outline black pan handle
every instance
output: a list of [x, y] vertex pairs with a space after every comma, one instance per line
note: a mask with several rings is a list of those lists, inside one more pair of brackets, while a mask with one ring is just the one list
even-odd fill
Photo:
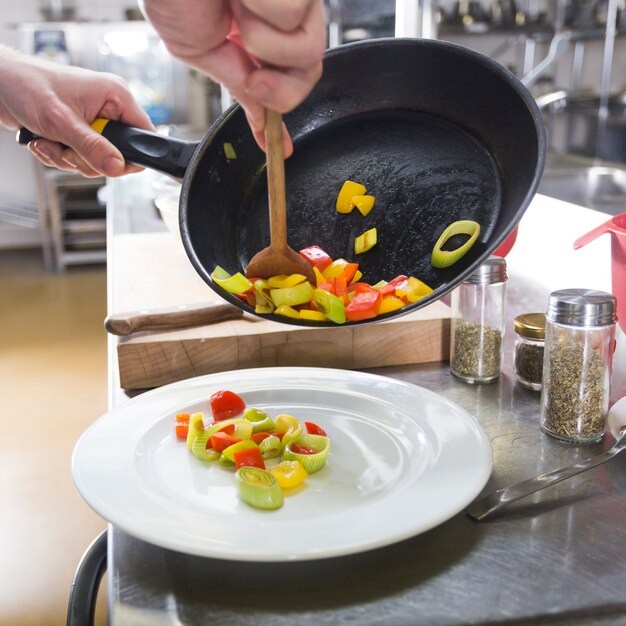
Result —
[[[161, 135], [153, 132], [129, 126], [120, 122], [98, 118], [92, 123], [92, 127], [119, 149], [126, 161], [161, 172], [182, 180], [193, 155], [199, 143]], [[25, 128], [21, 128], [17, 134], [17, 142], [24, 145], [40, 137]]]
[[107, 553], [108, 549], [107, 530], [104, 530], [91, 544], [83, 556], [77, 568], [71, 588], [69, 599], [66, 626], [92, 626], [94, 622], [96, 600], [101, 579], [107, 567]]

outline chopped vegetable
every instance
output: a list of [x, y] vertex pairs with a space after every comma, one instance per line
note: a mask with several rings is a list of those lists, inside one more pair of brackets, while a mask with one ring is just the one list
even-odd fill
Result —
[[280, 508], [283, 504], [284, 500], [281, 488], [276, 479], [271, 473], [266, 470], [255, 467], [242, 467], [236, 471], [236, 482], [239, 495], [244, 502], [252, 507], [267, 510], [274, 510]]
[[318, 310], [312, 310], [302, 309], [299, 314], [300, 318], [302, 319], [316, 321], [326, 321], [326, 315], [322, 312]]
[[352, 197], [351, 200], [352, 204], [358, 209], [360, 213], [364, 216], [368, 215], [371, 211], [374, 205], [375, 197], [370, 195], [358, 195]]
[[276, 434], [272, 434], [265, 438], [259, 443], [259, 447], [261, 451], [264, 458], [269, 459], [274, 458], [278, 456], [282, 453], [282, 446], [281, 439]]
[[306, 277], [304, 275], [295, 273], [297, 274], [285, 275], [279, 275], [268, 278], [267, 283], [270, 289], [283, 288], [287, 288], [292, 287], [301, 283], [305, 281]]
[[406, 297], [409, 302], [415, 302], [425, 297], [434, 291], [434, 290], [418, 279], [413, 277], [409, 277], [407, 282], [406, 291]]
[[299, 251], [299, 254], [315, 268], [316, 268], [321, 272], [332, 262], [332, 258], [320, 247], [316, 245], [312, 245]]
[[252, 286], [252, 284], [244, 275], [239, 272], [235, 274], [231, 275], [218, 265], [211, 274], [212, 280], [226, 291], [237, 294], [248, 291]]
[[194, 439], [198, 433], [204, 430], [204, 413], [198, 412], [190, 415], [187, 438], [186, 441], [188, 449], [191, 450]]
[[372, 318], [378, 316], [380, 305], [382, 300], [382, 296], [380, 292], [376, 290], [371, 289], [368, 291], [356, 292], [345, 310], [346, 318], [350, 321], [359, 321]]
[[378, 313], [380, 315], [398, 310], [406, 306], [403, 300], [395, 296], [386, 296], [382, 299]]
[[190, 414], [186, 413], [178, 413], [175, 418], [176, 422], [175, 425], [175, 429], [176, 437], [180, 440], [185, 440], [186, 442], [189, 426]]
[[[306, 434], [291, 442], [286, 445], [283, 455], [283, 460], [298, 460], [308, 474], [312, 474], [322, 469], [326, 462], [330, 448], [330, 438], [319, 435]], [[293, 449], [293, 444], [313, 449], [313, 453], [300, 453]]]
[[315, 454], [318, 452], [312, 448], [295, 442], [291, 442], [290, 446], [290, 450], [295, 453], [300, 454]]
[[242, 413], [246, 407], [244, 400], [240, 396], [233, 392], [228, 390], [220, 390], [211, 395], [210, 400], [211, 408], [215, 421], [221, 421], [235, 416]]
[[218, 431], [210, 437], [210, 444], [212, 448], [218, 452], [221, 452], [230, 446], [241, 441], [242, 440], [232, 435], [222, 431]]
[[235, 443], [231, 445], [226, 448], [221, 452], [220, 461], [222, 462], [227, 461], [231, 463], [235, 463], [234, 454], [237, 452], [251, 448], [255, 448], [258, 447], [256, 443], [250, 439], [246, 439]]
[[313, 434], [323, 436], [327, 436], [327, 433], [318, 425], [312, 422], [306, 421], [304, 423], [306, 430], [308, 434]]
[[336, 208], [337, 212], [346, 214], [351, 212], [353, 210], [354, 206], [352, 198], [356, 196], [363, 196], [366, 192], [366, 187], [362, 184], [347, 180], [344, 183], [338, 195], [336, 203]]
[[275, 314], [295, 319], [301, 319], [300, 311], [288, 305], [284, 304], [277, 307], [275, 311]]
[[376, 245], [377, 241], [377, 228], [372, 228], [356, 238], [354, 244], [355, 254], [360, 254], [365, 252], [369, 250]]
[[[436, 268], [445, 268], [451, 266], [463, 257], [475, 243], [480, 233], [480, 226], [477, 222], [470, 220], [461, 220], [451, 224], [442, 232], [433, 249], [431, 257], [431, 263]], [[455, 235], [468, 235], [469, 237], [463, 244], [454, 250], [448, 251], [442, 249], [446, 242]]]
[[299, 462], [294, 460], [295, 461], [283, 461], [269, 470], [276, 480], [282, 489], [291, 489], [300, 486], [309, 474], [306, 471]]
[[303, 428], [301, 424], [297, 418], [291, 415], [285, 414], [281, 414], [275, 417], [275, 426], [277, 432], [283, 432], [284, 434], [282, 438], [282, 445], [285, 446], [290, 442], [301, 436]]
[[343, 324], [346, 320], [346, 308], [342, 299], [322, 289], [316, 289], [314, 292], [313, 301], [318, 308], [325, 316], [329, 320], [337, 324]]
[[225, 157], [226, 155], [227, 160], [233, 160], [237, 158], [237, 156], [235, 150], [233, 146], [230, 142], [225, 142], [223, 145], [224, 151]]
[[291, 287], [271, 289], [270, 296], [273, 303], [277, 308], [283, 305], [294, 306], [310, 302], [313, 296], [313, 288], [309, 282], [306, 281]]
[[198, 458], [205, 461], [214, 461], [220, 457], [220, 452], [210, 447], [209, 442], [211, 429], [205, 429], [197, 434], [194, 438], [191, 449], [193, 455]]
[[236, 451], [233, 455], [236, 468], [238, 469], [245, 466], [254, 467], [265, 469], [265, 464], [260, 449], [257, 447]]

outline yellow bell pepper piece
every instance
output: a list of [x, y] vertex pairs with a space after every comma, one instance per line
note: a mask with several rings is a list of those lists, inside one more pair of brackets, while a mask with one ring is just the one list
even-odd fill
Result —
[[352, 284], [358, 282], [362, 278], [363, 274], [358, 268], [350, 284]]
[[340, 258], [335, 260], [329, 265], [325, 268], [323, 272], [323, 276], [327, 279], [331, 279], [335, 278], [341, 274], [345, 268], [348, 263], [348, 261], [342, 258]]
[[372, 228], [356, 238], [354, 243], [355, 247], [355, 254], [360, 254], [365, 252], [371, 249], [377, 242], [377, 228]]
[[300, 319], [300, 312], [288, 305], [284, 304], [277, 307], [274, 312], [275, 314], [296, 319]]
[[323, 274], [318, 268], [314, 266], [313, 269], [316, 280], [316, 287], [317, 287], [327, 281]]
[[306, 277], [301, 274], [293, 274], [289, 275], [279, 275], [271, 277], [267, 280], [269, 288], [285, 288], [292, 287], [301, 283], [305, 281]]
[[370, 195], [360, 195], [356, 196], [353, 196], [351, 200], [353, 205], [358, 209], [360, 213], [364, 216], [368, 215], [371, 211], [374, 205], [375, 197]]
[[300, 485], [307, 478], [308, 474], [299, 461], [295, 460], [296, 461], [283, 461], [272, 468], [268, 470], [275, 478], [282, 489], [291, 489]]
[[379, 314], [387, 313], [398, 310], [404, 307], [404, 303], [401, 299], [394, 296], [387, 296], [382, 299], [381, 304], [379, 310]]
[[238, 272], [238, 273], [231, 275], [218, 265], [211, 274], [212, 280], [222, 288], [231, 293], [243, 293], [247, 291], [252, 287], [252, 283], [242, 274]]
[[407, 282], [406, 295], [408, 302], [415, 302], [425, 297], [434, 291], [433, 289], [417, 278], [409, 277]]
[[306, 309], [302, 309], [299, 313], [301, 319], [305, 320], [318, 321], [326, 321], [326, 315], [320, 311]]
[[345, 214], [349, 213], [353, 210], [354, 206], [351, 199], [356, 196], [363, 196], [366, 192], [366, 187], [363, 185], [349, 180], [345, 181], [338, 195], [336, 203], [336, 212]]

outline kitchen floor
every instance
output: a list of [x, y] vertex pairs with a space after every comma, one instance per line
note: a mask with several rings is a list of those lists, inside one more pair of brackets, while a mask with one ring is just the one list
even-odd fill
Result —
[[[0, 387], [2, 391], [2, 432], [0, 446], [0, 625], [5, 626], [53, 626], [65, 624], [69, 591], [76, 567], [87, 546], [107, 525], [84, 503], [73, 485], [70, 466], [72, 450], [81, 433], [107, 408], [107, 342], [103, 322], [106, 312], [106, 272], [104, 266], [72, 268], [63, 276], [43, 272], [39, 250], [0, 251]], [[105, 624], [105, 605], [100, 599], [96, 623]]]

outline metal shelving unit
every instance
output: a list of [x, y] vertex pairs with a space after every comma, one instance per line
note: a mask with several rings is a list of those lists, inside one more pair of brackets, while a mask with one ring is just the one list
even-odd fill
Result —
[[102, 177], [89, 179], [77, 174], [59, 171], [36, 164], [37, 182], [40, 189], [38, 194], [44, 262], [47, 268], [62, 274], [69, 265], [96, 263], [104, 263], [106, 259], [106, 209], [98, 199], [98, 190], [105, 185], [106, 179]]

